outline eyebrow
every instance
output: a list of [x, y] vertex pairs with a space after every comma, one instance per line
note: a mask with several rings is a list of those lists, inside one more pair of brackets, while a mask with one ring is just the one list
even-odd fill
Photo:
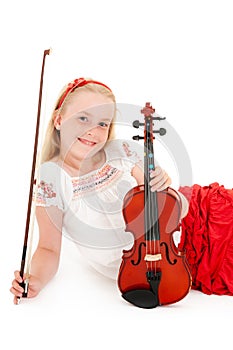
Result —
[[94, 116], [90, 113], [85, 111], [86, 110], [82, 110], [76, 113], [79, 114], [84, 114], [88, 116]]

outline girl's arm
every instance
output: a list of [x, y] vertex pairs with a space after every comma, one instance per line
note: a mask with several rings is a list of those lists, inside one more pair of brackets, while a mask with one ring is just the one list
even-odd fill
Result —
[[46, 285], [56, 273], [59, 265], [59, 261], [61, 248], [62, 234], [62, 212], [56, 207], [42, 208], [44, 207], [37, 207], [36, 211], [36, 215], [39, 228], [39, 240], [37, 248], [33, 256], [31, 263], [31, 275], [35, 276], [40, 280], [42, 288]]
[[[62, 236], [62, 212], [56, 207], [51, 207], [47, 208], [41, 207], [36, 207], [36, 215], [39, 228], [39, 241], [36, 249], [33, 255], [31, 262], [28, 293], [28, 297], [35, 297], [41, 290], [52, 278], [56, 274], [59, 264]], [[19, 285], [22, 281], [18, 270], [15, 273], [15, 278], [12, 283], [11, 292], [15, 295], [14, 299], [14, 303], [17, 303], [17, 297], [22, 297], [23, 288]]]
[[[151, 171], [151, 180], [150, 178], [151, 191], [160, 191], [164, 190], [171, 185], [171, 179], [168, 175], [161, 167], [157, 166], [156, 165], [155, 170]], [[144, 174], [142, 170], [139, 166], [136, 165], [132, 170], [132, 175], [136, 180], [138, 184], [139, 185], [144, 183]], [[187, 215], [189, 207], [188, 201], [187, 201], [186, 197], [179, 192], [178, 192], [180, 196], [182, 204], [182, 208], [181, 217], [182, 218]]]

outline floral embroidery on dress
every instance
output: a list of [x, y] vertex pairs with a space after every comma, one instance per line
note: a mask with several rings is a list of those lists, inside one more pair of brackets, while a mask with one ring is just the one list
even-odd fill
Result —
[[135, 160], [139, 163], [143, 162], [142, 161], [137, 152], [135, 151], [132, 152], [130, 149], [130, 145], [126, 142], [123, 142], [122, 145], [124, 151], [127, 157], [135, 157]]
[[[127, 156], [128, 157], [132, 156], [133, 155], [130, 149], [129, 148], [129, 144], [127, 142], [123, 142], [122, 145], [123, 148], [125, 153]], [[133, 153], [136, 154], [136, 152]]]
[[42, 190], [45, 198], [51, 198], [56, 197], [56, 194], [53, 190], [53, 184], [51, 183], [49, 184], [44, 181], [41, 181], [38, 187], [39, 188]]
[[83, 176], [80, 178], [73, 178], [72, 180], [74, 197], [78, 196], [81, 193], [90, 191], [94, 189], [98, 189], [109, 184], [111, 182], [122, 173], [121, 171], [116, 168], [112, 167], [108, 164], [105, 165], [105, 166], [92, 175]]
[[39, 185], [38, 184], [37, 197], [37, 203], [44, 204], [46, 204], [46, 200], [48, 199], [55, 198], [56, 196], [56, 192], [54, 192], [53, 188], [53, 184], [51, 183], [46, 183], [45, 181], [41, 181]]

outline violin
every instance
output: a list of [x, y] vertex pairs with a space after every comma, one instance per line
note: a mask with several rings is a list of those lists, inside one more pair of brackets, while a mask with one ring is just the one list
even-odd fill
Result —
[[123, 214], [126, 225], [126, 230], [132, 233], [134, 237], [134, 244], [130, 250], [123, 250], [122, 260], [118, 276], [118, 286], [124, 299], [137, 307], [146, 308], [153, 308], [160, 306], [174, 303], [179, 301], [187, 295], [191, 287], [191, 276], [184, 252], [178, 250], [173, 239], [173, 232], [179, 231], [182, 205], [181, 200], [177, 192], [170, 187], [160, 192], [152, 192], [149, 185], [150, 177], [150, 172], [155, 169], [153, 143], [154, 138], [153, 134], [158, 133], [162, 136], [166, 134], [166, 129], [153, 130], [154, 121], [166, 119], [159, 117], [152, 117], [155, 110], [148, 102], [141, 111], [144, 116], [144, 123], [140, 123], [137, 119], [133, 122], [133, 126], [137, 128], [141, 125], [144, 125], [144, 137], [138, 135], [133, 137], [134, 140], [144, 139], [144, 185], [139, 185], [131, 189], [126, 195], [123, 202]]

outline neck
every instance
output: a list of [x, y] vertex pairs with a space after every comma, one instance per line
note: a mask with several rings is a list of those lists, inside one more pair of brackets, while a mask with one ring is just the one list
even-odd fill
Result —
[[86, 174], [92, 171], [96, 170], [102, 166], [106, 160], [105, 153], [103, 150], [101, 150], [91, 157], [83, 158], [85, 159], [80, 159], [76, 157], [73, 155], [68, 155], [64, 158], [65, 157], [60, 156], [58, 160], [64, 170], [65, 169], [68, 173], [69, 175], [74, 176], [81, 176]]

